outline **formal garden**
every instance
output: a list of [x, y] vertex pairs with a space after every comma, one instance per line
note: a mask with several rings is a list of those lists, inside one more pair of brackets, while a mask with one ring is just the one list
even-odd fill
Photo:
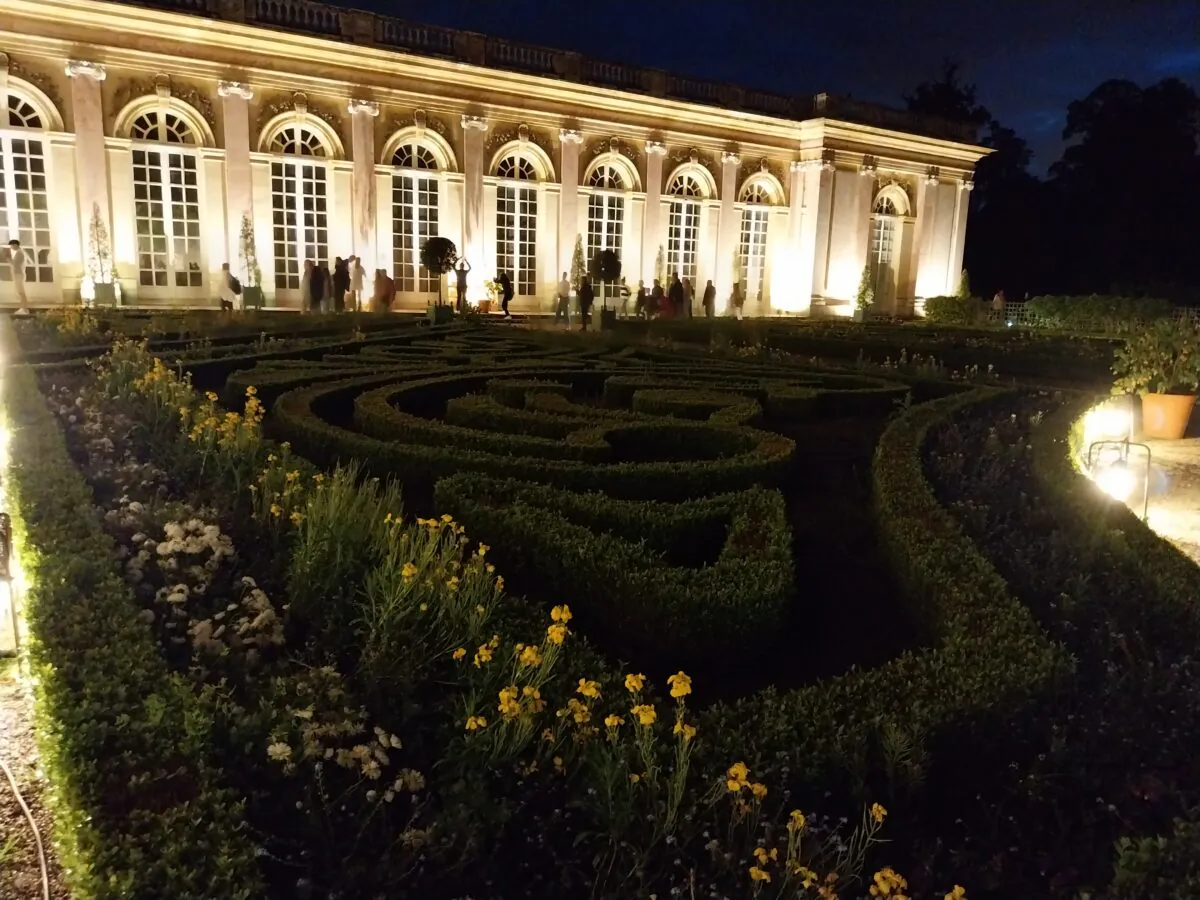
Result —
[[[38, 737], [60, 875], [75, 898], [861, 898], [1186, 898], [1200, 893], [1200, 769], [1196, 765], [1200, 569], [1075, 469], [1082, 418], [1124, 362], [1126, 377], [1142, 376], [1161, 343], [1130, 363], [1131, 345], [1111, 334], [824, 323], [625, 323], [603, 335], [558, 334], [481, 322], [442, 324], [370, 315], [194, 321], [78, 314], [0, 325], [8, 464], [2, 476], [22, 570]], [[1171, 388], [1196, 387], [1190, 370], [1173, 372]]]

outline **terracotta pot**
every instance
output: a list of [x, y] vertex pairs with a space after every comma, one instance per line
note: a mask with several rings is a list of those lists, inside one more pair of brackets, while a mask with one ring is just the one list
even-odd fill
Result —
[[487, 314], [491, 312], [492, 304], [492, 300], [481, 300], [478, 304], [478, 311], [482, 314]]
[[1176, 440], [1184, 437], [1192, 411], [1197, 401], [1197, 395], [1164, 394], [1153, 393], [1142, 396], [1142, 432], [1145, 437]]

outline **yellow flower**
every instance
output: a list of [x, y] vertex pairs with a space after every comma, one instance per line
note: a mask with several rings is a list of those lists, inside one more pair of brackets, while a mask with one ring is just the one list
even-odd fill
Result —
[[729, 778], [743, 784], [747, 784], [749, 771], [744, 762], [737, 762], [730, 767], [727, 771]]
[[313, 481], [318, 484], [324, 481], [324, 477], [323, 473], [317, 473], [313, 475]]
[[528, 645], [521, 650], [518, 660], [521, 667], [534, 667], [540, 665], [542, 661], [542, 655], [540, 649], [535, 645]]
[[624, 683], [627, 690], [631, 693], [637, 693], [643, 689], [645, 680], [645, 676], [641, 674], [630, 674], [626, 676]]
[[891, 898], [891, 900], [907, 900], [904, 892], [907, 888], [907, 881], [890, 867], [886, 867], [875, 873], [869, 892], [871, 896], [876, 897]]
[[406, 579], [411, 579], [418, 573], [418, 568], [411, 562], [406, 562], [402, 568], [402, 577]]
[[455, 661], [461, 661], [465, 657], [466, 653], [465, 648], [459, 647], [453, 652], [452, 657]]
[[502, 689], [499, 693], [499, 702], [498, 709], [506, 718], [513, 718], [520, 714], [520, 705], [517, 700], [519, 692], [516, 686], [514, 685]]
[[296, 525], [300, 524], [304, 517], [303, 513], [294, 510], [291, 514], [290, 519], [293, 524]]
[[551, 617], [553, 622], [564, 625], [570, 621], [572, 617], [572, 613], [567, 605], [559, 605], [553, 607], [551, 611]]
[[485, 718], [481, 716], [469, 716], [465, 726], [467, 731], [471, 732], [485, 728], [487, 724], [487, 722]]
[[753, 882], [771, 882], [771, 875], [766, 871], [756, 866], [750, 867], [749, 872], [750, 877]]
[[446, 524], [453, 524], [454, 520], [449, 514], [443, 514], [441, 517], [441, 521]]
[[481, 543], [480, 542], [476, 555], [483, 558], [490, 549], [488, 545]]
[[790, 814], [787, 827], [790, 832], [799, 832], [805, 827], [806, 821], [806, 817], [799, 809], [795, 809]]
[[580, 678], [578, 684], [577, 693], [589, 699], [594, 699], [600, 696], [599, 684], [595, 681], [591, 681]]
[[887, 814], [887, 810], [878, 803], [873, 803], [869, 812], [871, 818], [878, 824], [882, 824]]
[[684, 672], [680, 671], [668, 678], [668, 683], [671, 687], [670, 694], [673, 698], [681, 698], [691, 693], [691, 679]]
[[277, 504], [272, 504], [270, 508], [270, 512], [272, 516], [277, 517], [281, 515], [282, 511], [281, 507]]
[[607, 728], [617, 728], [623, 725], [625, 721], [623, 717], [614, 714], [610, 714], [605, 718], [604, 723]]
[[758, 783], [752, 783], [750, 787], [751, 792], [756, 799], [761, 800], [767, 796], [768, 790], [765, 785]]
[[547, 638], [551, 644], [560, 645], [565, 641], [568, 630], [566, 625], [556, 624], [547, 627]]
[[727, 788], [730, 793], [739, 793], [746, 785], [742, 782], [730, 778], [726, 783]]
[[656, 710], [652, 705], [640, 704], [631, 708], [631, 713], [637, 717], [640, 725], [647, 726], [653, 725], [656, 720]]
[[590, 720], [591, 714], [589, 709], [586, 705], [574, 698], [570, 698], [567, 702], [567, 710], [573, 717], [576, 724], [585, 724]]
[[628, 776], [631, 783], [636, 784], [640, 782], [641, 778], [637, 773], [632, 773]]
[[257, 393], [256, 388], [252, 385], [246, 387], [245, 391], [246, 397], [253, 397]]
[[677, 735], [682, 735], [684, 742], [689, 742], [697, 735], [697, 730], [694, 726], [685, 723], [681, 721], [677, 721], [672, 732]]
[[817, 874], [812, 870], [796, 862], [791, 863], [791, 870], [800, 880], [803, 888], [808, 889], [818, 880]]
[[209, 391], [205, 393], [205, 398], [211, 402], [215, 402], [218, 400], [218, 396], [215, 392]]
[[493, 653], [492, 647], [487, 644], [482, 644], [478, 649], [473, 660], [475, 667], [481, 667], [483, 663], [491, 661]]
[[959, 885], [955, 885], [951, 891], [944, 896], [944, 900], [966, 900], [966, 889]]
[[765, 848], [760, 846], [754, 849], [753, 854], [760, 865], [765, 866], [771, 861], [776, 861], [778, 857], [778, 852], [777, 848], [773, 848], [769, 851]]

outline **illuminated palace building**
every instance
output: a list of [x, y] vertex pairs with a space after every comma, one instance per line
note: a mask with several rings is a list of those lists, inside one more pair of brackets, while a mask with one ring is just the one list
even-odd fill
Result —
[[19, 239], [31, 258], [26, 289], [34, 303], [58, 303], [93, 294], [91, 283], [118, 283], [124, 302], [139, 305], [213, 305], [223, 262], [247, 284], [246, 248], [252, 243], [268, 305], [296, 306], [304, 261], [354, 255], [394, 275], [401, 308], [422, 308], [439, 286], [419, 265], [419, 247], [432, 234], [451, 238], [471, 265], [469, 299], [481, 296], [483, 282], [502, 270], [511, 273], [519, 310], [547, 309], [580, 236], [586, 258], [605, 247], [617, 251], [629, 285], [675, 271], [698, 286], [714, 280], [719, 312], [727, 305], [735, 276], [743, 281], [747, 314], [849, 315], [865, 267], [881, 312], [911, 313], [917, 300], [954, 291], [959, 280], [973, 168], [985, 152], [962, 127], [831, 95], [785, 97], [592, 60], [579, 55], [299, 0], [155, 0], [149, 8], [88, 0], [5, 0], [0, 7], [0, 232]]

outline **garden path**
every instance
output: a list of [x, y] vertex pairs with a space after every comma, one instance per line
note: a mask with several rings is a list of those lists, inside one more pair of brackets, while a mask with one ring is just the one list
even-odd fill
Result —
[[[1200, 565], [1200, 436], [1173, 441], [1146, 439], [1152, 455], [1152, 493], [1149, 503], [1148, 523], [1156, 533], [1174, 544]], [[1137, 507], [1137, 498], [1129, 502], [1132, 507]]]

